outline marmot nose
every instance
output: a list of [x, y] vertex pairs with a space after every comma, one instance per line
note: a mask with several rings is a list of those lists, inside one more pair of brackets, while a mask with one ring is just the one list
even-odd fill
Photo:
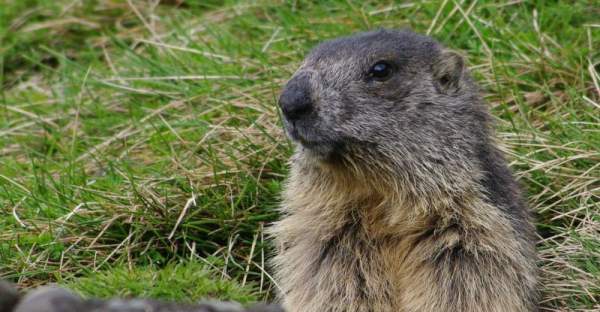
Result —
[[313, 104], [310, 92], [310, 83], [309, 76], [304, 73], [293, 78], [288, 82], [281, 95], [279, 100], [279, 104], [285, 117], [291, 121], [300, 119], [302, 117], [311, 113], [313, 109]]

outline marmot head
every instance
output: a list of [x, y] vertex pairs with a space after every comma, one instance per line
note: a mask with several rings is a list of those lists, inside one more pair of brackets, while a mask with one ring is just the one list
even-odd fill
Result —
[[415, 181], [425, 177], [437, 179], [439, 183], [446, 183], [454, 176], [461, 176], [476, 167], [478, 147], [487, 140], [487, 113], [465, 68], [463, 60], [458, 54], [445, 49], [431, 38], [406, 31], [380, 30], [337, 39], [323, 43], [312, 51], [284, 88], [279, 100], [284, 126], [288, 135], [297, 145], [296, 159], [300, 158], [303, 163], [319, 166], [330, 164], [343, 170], [391, 174]]

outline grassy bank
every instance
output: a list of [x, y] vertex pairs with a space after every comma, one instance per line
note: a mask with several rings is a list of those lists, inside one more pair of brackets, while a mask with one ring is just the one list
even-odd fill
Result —
[[[271, 251], [263, 229], [277, 217], [275, 210], [292, 147], [282, 133], [275, 104], [280, 88], [310, 49], [322, 40], [378, 27], [407, 28], [430, 34], [451, 48], [463, 52], [497, 120], [498, 135], [516, 173], [527, 191], [531, 209], [536, 212], [545, 310], [591, 310], [600, 308], [600, 56], [600, 7], [592, 1], [564, 2], [509, 1], [502, 5], [492, 1], [368, 2], [299, 2], [163, 1], [159, 4], [140, 1], [0, 0], [0, 277], [27, 287], [58, 281], [92, 296], [137, 295], [181, 299], [181, 291], [166, 288], [187, 276], [201, 286], [208, 280], [223, 280], [225, 291], [202, 286], [188, 297], [210, 296], [243, 300], [270, 299], [273, 287], [267, 263]], [[136, 277], [167, 281], [136, 290]], [[190, 271], [207, 272], [196, 276]]]

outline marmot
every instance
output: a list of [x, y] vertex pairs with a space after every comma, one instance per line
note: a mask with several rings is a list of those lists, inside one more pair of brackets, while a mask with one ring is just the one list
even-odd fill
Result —
[[283, 89], [279, 101], [286, 133], [296, 145], [281, 208], [282, 219], [274, 224], [270, 231], [276, 243], [277, 254], [274, 258], [275, 279], [279, 286], [284, 307], [288, 312], [436, 312], [445, 311], [470, 312], [537, 311], [535, 236], [529, 212], [520, 194], [519, 188], [493, 139], [492, 120], [461, 57], [430, 38], [410, 31], [378, 30], [324, 42], [312, 51]]

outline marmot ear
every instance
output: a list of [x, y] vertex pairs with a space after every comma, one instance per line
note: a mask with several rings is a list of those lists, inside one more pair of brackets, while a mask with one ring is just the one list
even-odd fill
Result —
[[464, 60], [462, 56], [453, 51], [447, 50], [443, 50], [440, 54], [437, 62], [432, 65], [433, 77], [440, 92], [446, 93], [455, 91], [460, 88], [460, 82], [462, 78], [464, 67]]

